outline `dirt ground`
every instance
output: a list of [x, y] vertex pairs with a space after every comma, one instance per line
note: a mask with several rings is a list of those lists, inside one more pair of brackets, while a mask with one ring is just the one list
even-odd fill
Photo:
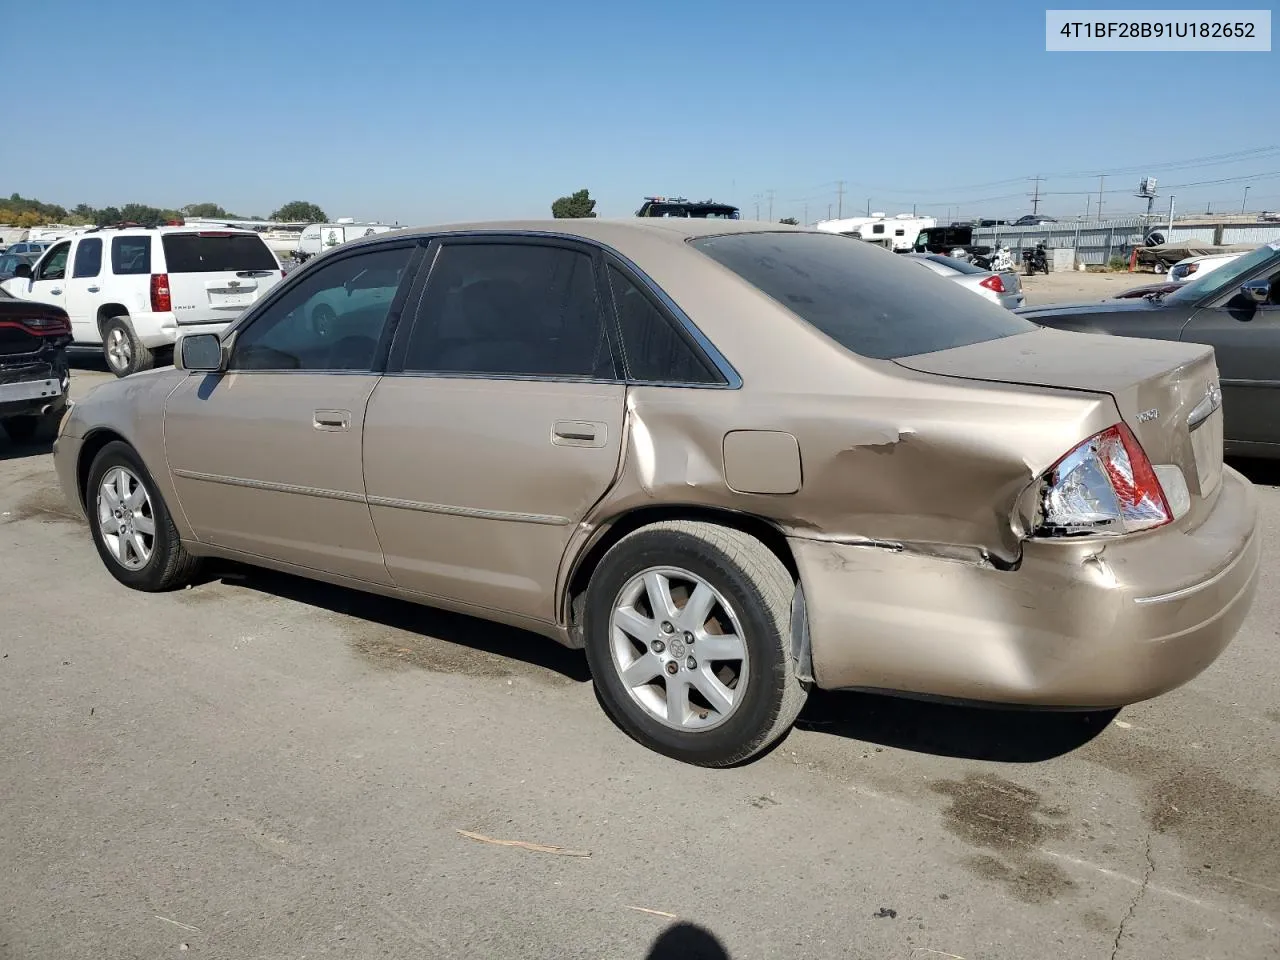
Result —
[[1134, 287], [1162, 282], [1162, 277], [1152, 273], [1108, 273], [1063, 272], [1021, 277], [1027, 305], [1041, 305], [1058, 302], [1105, 299]]

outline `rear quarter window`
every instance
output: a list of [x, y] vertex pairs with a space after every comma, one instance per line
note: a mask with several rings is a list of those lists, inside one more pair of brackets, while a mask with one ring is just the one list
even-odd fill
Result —
[[280, 269], [271, 251], [257, 234], [175, 233], [162, 236], [167, 272], [171, 274], [253, 271], [274, 271]]
[[113, 275], [128, 275], [149, 274], [151, 270], [151, 236], [125, 236], [123, 237], [113, 237], [111, 241], [111, 261]]
[[895, 359], [988, 341], [1035, 330], [1037, 326], [939, 276], [933, 276], [903, 258], [878, 247], [831, 234], [758, 232], [694, 239], [690, 244], [850, 351], [871, 359]]

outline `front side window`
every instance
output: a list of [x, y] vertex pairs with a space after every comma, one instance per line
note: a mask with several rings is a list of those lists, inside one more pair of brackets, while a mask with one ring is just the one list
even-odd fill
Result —
[[764, 231], [695, 239], [692, 246], [731, 271], [851, 352], [872, 359], [893, 359], [944, 350], [1036, 330], [1038, 326], [981, 297], [958, 296], [949, 281], [924, 277], [914, 267], [869, 245], [853, 244], [836, 235], [817, 233], [772, 233]]
[[151, 236], [134, 236], [112, 237], [111, 244], [112, 273], [116, 275], [138, 275], [151, 273]]
[[237, 334], [229, 366], [231, 370], [373, 371], [392, 305], [414, 248], [407, 246], [364, 252], [323, 265], [292, 284]]
[[695, 349], [677, 330], [668, 319], [630, 279], [615, 267], [609, 266], [608, 274], [620, 327], [622, 344], [629, 378], [641, 382], [702, 384], [723, 383], [723, 378], [710, 368]]
[[90, 278], [97, 277], [101, 271], [102, 259], [102, 240], [98, 238], [88, 238], [80, 241], [76, 249], [73, 272], [73, 278]]
[[34, 280], [61, 280], [65, 278], [67, 263], [71, 245], [69, 241], [55, 245], [48, 253], [40, 262], [34, 274]]
[[417, 313], [404, 364], [405, 371], [504, 377], [521, 376], [610, 379], [617, 375], [597, 296], [592, 257], [579, 251], [550, 245], [512, 242], [446, 243], [439, 252]]

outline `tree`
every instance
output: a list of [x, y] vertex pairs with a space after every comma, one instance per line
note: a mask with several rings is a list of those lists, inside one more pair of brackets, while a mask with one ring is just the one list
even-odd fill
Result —
[[588, 189], [581, 189], [568, 196], [558, 198], [551, 206], [553, 218], [593, 218], [597, 216], [594, 210], [597, 201], [590, 198]]
[[142, 226], [152, 227], [162, 225], [167, 219], [171, 219], [170, 214], [176, 214], [176, 211], [165, 211], [148, 205], [136, 203], [129, 203], [120, 209], [120, 221], [137, 223]]
[[323, 223], [328, 222], [328, 218], [323, 209], [313, 203], [299, 200], [286, 203], [271, 214], [271, 220], [316, 223]]
[[184, 216], [194, 218], [226, 218], [230, 216], [225, 209], [218, 204], [209, 202], [187, 204], [181, 211]]
[[799, 225], [798, 219], [791, 217], [779, 219], [779, 224], [795, 225]]

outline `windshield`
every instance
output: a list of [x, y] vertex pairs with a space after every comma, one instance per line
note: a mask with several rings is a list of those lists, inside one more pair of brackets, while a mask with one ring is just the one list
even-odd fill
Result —
[[1261, 265], [1272, 259], [1280, 260], [1280, 239], [1263, 246], [1191, 281], [1165, 297], [1166, 302], [1194, 302], [1215, 296], [1241, 283], [1243, 279]]
[[851, 352], [873, 359], [894, 359], [968, 345], [1036, 330], [1036, 325], [983, 298], [957, 293], [952, 281], [920, 273], [915, 265], [874, 245], [856, 242], [837, 234], [755, 232], [702, 238], [692, 241], [693, 246], [769, 296]]

